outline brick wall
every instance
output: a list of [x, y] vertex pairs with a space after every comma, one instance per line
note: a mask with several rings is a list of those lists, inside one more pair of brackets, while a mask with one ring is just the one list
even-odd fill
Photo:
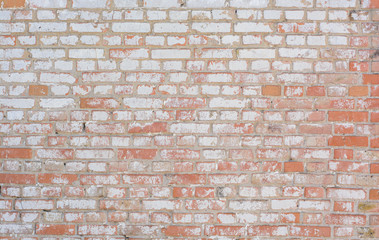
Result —
[[0, 27], [0, 239], [73, 239], [77, 240], [126, 239], [341, 239], [379, 238], [379, 0], [13, 0], [1, 0]]

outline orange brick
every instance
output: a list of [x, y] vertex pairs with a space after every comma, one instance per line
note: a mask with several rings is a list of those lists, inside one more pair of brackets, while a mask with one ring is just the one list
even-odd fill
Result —
[[48, 95], [48, 86], [40, 85], [30, 85], [29, 88], [29, 95], [32, 96], [44, 96]]
[[25, 0], [0, 0], [0, 5], [4, 8], [21, 8], [25, 6]]
[[271, 85], [266, 85], [268, 86], [263, 86], [262, 89], [262, 95], [271, 96], [280, 96], [281, 94], [281, 86]]
[[284, 171], [287, 172], [300, 172], [304, 171], [304, 163], [302, 162], [285, 162], [284, 165]]
[[366, 86], [354, 86], [349, 88], [349, 96], [355, 96], [353, 97], [362, 96], [367, 96], [368, 94], [368, 87]]

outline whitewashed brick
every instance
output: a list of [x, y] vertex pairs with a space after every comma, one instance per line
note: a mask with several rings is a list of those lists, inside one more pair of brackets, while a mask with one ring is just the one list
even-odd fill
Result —
[[167, 32], [183, 33], [188, 32], [188, 26], [187, 24], [179, 23], [158, 23], [154, 24], [154, 32], [160, 33]]
[[73, 8], [105, 8], [109, 7], [110, 1], [108, 0], [73, 0]]
[[192, 29], [197, 31], [200, 32], [230, 32], [231, 30], [231, 24], [229, 23], [193, 23], [192, 25]]
[[240, 23], [236, 23], [234, 27], [235, 32], [258, 32], [256, 33], [263, 32], [273, 32], [273, 31], [268, 23], [263, 23], [245, 22], [238, 22]]
[[113, 23], [112, 26], [112, 30], [115, 32], [132, 32], [137, 33], [150, 32], [150, 24], [148, 23]]
[[67, 6], [67, 0], [29, 0], [29, 6], [32, 8], [66, 8]]
[[186, 49], [164, 49], [166, 50], [160, 49], [156, 49], [158, 50], [152, 50], [152, 58], [155, 59], [185, 59], [190, 57], [191, 53], [191, 51]]
[[70, 49], [69, 52], [69, 57], [72, 58], [82, 59], [89, 58], [105, 58], [104, 53], [104, 49]]
[[313, 6], [313, 0], [276, 0], [276, 2], [275, 6], [278, 7], [288, 7], [305, 8], [309, 8]]
[[118, 8], [131, 8], [138, 7], [138, 0], [115, 0], [113, 1], [117, 9]]
[[264, 8], [268, 6], [269, 2], [269, 0], [230, 0], [230, 5], [231, 7], [242, 8]]
[[199, 0], [187, 0], [186, 2], [186, 6], [189, 8], [221, 8], [225, 6], [225, 0], [209, 0], [205, 1]]
[[32, 32], [63, 32], [67, 30], [67, 23], [61, 22], [36, 22], [32, 23], [29, 23], [29, 31]]
[[238, 51], [238, 56], [241, 58], [275, 58], [275, 50], [273, 49], [242, 49]]
[[68, 98], [60, 99], [62, 98], [56, 98], [54, 99], [41, 99], [39, 105], [43, 108], [64, 108], [73, 107], [74, 105], [74, 99]]

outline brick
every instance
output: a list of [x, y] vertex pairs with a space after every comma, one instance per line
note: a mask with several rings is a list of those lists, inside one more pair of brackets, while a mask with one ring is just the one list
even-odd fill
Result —
[[0, 158], [7, 159], [19, 159], [17, 158], [24, 159], [31, 159], [32, 157], [32, 150], [30, 149], [12, 148], [0, 148]]
[[36, 227], [36, 234], [39, 235], [74, 235], [75, 233], [75, 225], [60, 225], [56, 224], [52, 225], [48, 224], [37, 224]]
[[162, 231], [166, 236], [177, 237], [189, 237], [200, 236], [201, 232], [201, 228], [197, 226], [168, 226], [168, 227], [162, 230]]
[[118, 158], [121, 159], [154, 159], [157, 153], [157, 150], [153, 149], [119, 149], [118, 152]]
[[143, 33], [150, 32], [150, 24], [146, 23], [112, 23], [112, 31], [115, 32], [120, 32], [137, 33]]
[[352, 147], [350, 146], [363, 147], [368, 146], [368, 138], [366, 137], [351, 136], [351, 137], [348, 136], [344, 137], [338, 136], [334, 136], [330, 138], [329, 138], [328, 142], [330, 146], [347, 146]]
[[29, 95], [32, 96], [44, 96], [48, 95], [48, 86], [42, 85], [30, 85], [29, 88]]
[[66, 8], [67, 6], [67, 0], [54, 0], [50, 1], [36, 0], [30, 0], [29, 2], [29, 6], [32, 8]]
[[73, 8], [107, 8], [109, 5], [109, 1], [105, 0], [73, 0]]
[[0, 3], [3, 9], [4, 8], [21, 8], [25, 6], [25, 0], [1, 0]]
[[111, 98], [83, 98], [81, 99], [80, 100], [80, 107], [83, 108], [87, 108], [106, 109], [113, 109], [118, 108], [120, 104], [115, 100]]
[[36, 180], [35, 179], [35, 175], [33, 174], [11, 174], [4, 173], [0, 174], [0, 183], [5, 184], [35, 184]]

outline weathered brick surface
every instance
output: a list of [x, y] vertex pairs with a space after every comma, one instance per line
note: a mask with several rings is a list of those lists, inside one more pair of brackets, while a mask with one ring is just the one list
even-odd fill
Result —
[[0, 239], [14, 240], [81, 239], [92, 240], [123, 239], [379, 239], [379, 0], [0, 0]]

